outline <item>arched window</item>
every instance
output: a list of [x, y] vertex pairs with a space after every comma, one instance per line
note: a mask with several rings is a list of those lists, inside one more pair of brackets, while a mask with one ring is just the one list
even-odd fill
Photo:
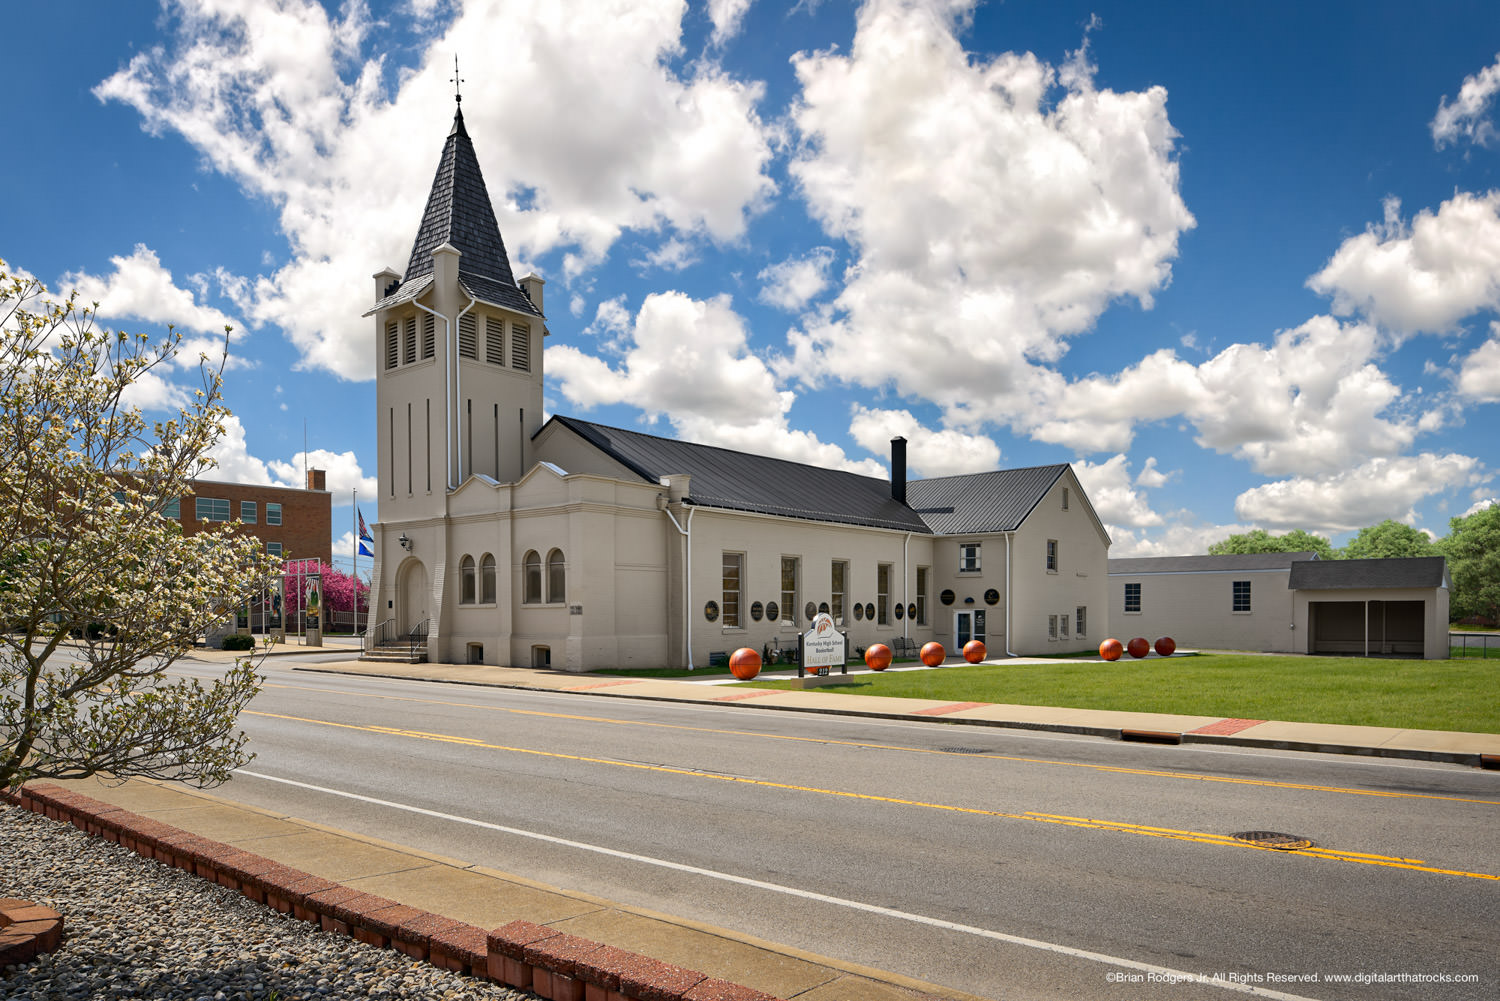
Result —
[[496, 603], [496, 584], [495, 573], [496, 565], [494, 556], [486, 553], [481, 560], [480, 569], [480, 603], [491, 604]]
[[472, 556], [465, 555], [462, 559], [460, 565], [460, 604], [474, 604], [476, 599], [476, 584], [475, 563]]
[[547, 561], [548, 581], [548, 602], [553, 603], [562, 603], [566, 601], [566, 573], [564, 556], [560, 550], [554, 549], [549, 553]]
[[536, 551], [528, 551], [525, 555], [523, 561], [523, 604], [542, 603], [542, 571], [540, 557]]

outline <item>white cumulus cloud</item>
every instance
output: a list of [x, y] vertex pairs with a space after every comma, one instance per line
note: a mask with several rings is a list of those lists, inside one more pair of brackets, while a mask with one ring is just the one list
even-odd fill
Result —
[[1500, 402], [1500, 322], [1493, 322], [1491, 326], [1491, 335], [1481, 346], [1464, 359], [1457, 378], [1457, 388], [1460, 394], [1481, 402]]
[[1160, 526], [1165, 523], [1163, 517], [1152, 509], [1144, 493], [1132, 482], [1128, 460], [1124, 454], [1117, 454], [1102, 462], [1074, 461], [1072, 467], [1097, 514], [1113, 538], [1118, 526], [1136, 528]]
[[1419, 455], [1372, 459], [1354, 468], [1320, 476], [1294, 478], [1264, 484], [1243, 492], [1236, 500], [1235, 510], [1240, 519], [1270, 528], [1305, 529], [1322, 535], [1354, 530], [1389, 519], [1411, 523], [1416, 520], [1414, 506], [1424, 498], [1475, 482], [1481, 469], [1478, 460], [1467, 455], [1423, 453]]
[[1344, 241], [1323, 269], [1307, 281], [1310, 289], [1332, 296], [1335, 314], [1359, 313], [1384, 328], [1401, 334], [1448, 331], [1474, 312], [1500, 308], [1500, 190], [1481, 195], [1460, 192], [1441, 204], [1436, 213], [1424, 208], [1408, 223], [1401, 218], [1399, 200], [1386, 199], [1384, 222]]
[[952, 429], [934, 430], [924, 426], [907, 410], [875, 410], [856, 404], [852, 410], [850, 433], [860, 446], [877, 455], [888, 456], [892, 439], [898, 436], [908, 439], [907, 462], [909, 474], [914, 477], [937, 477], [988, 471], [998, 467], [1001, 455], [999, 447], [988, 437]]
[[1430, 126], [1435, 145], [1439, 148], [1463, 139], [1485, 146], [1496, 135], [1493, 123], [1486, 119], [1500, 84], [1500, 55], [1495, 63], [1465, 78], [1457, 97], [1450, 103], [1445, 94]]
[[833, 261], [833, 251], [826, 247], [819, 247], [800, 257], [792, 258], [766, 267], [756, 276], [764, 283], [758, 295], [760, 301], [789, 312], [795, 312], [805, 308], [810, 301], [820, 295], [829, 285], [828, 273]]
[[1122, 93], [1095, 87], [1086, 51], [1080, 49], [1059, 71], [1028, 52], [975, 57], [959, 41], [973, 3], [873, 0], [860, 9], [852, 48], [801, 54], [793, 60], [803, 93], [790, 115], [802, 147], [790, 168], [811, 211], [830, 236], [849, 242], [856, 256], [830, 312], [806, 318], [781, 369], [812, 383], [831, 374], [866, 387], [895, 382], [905, 394], [932, 400], [972, 399], [979, 418], [1013, 413], [1034, 363], [1054, 362], [1066, 349], [1066, 338], [1087, 331], [1111, 301], [1131, 297], [1145, 306], [1168, 280], [1180, 233], [1195, 224], [1179, 194], [1174, 131], [1167, 116], [1165, 88]]

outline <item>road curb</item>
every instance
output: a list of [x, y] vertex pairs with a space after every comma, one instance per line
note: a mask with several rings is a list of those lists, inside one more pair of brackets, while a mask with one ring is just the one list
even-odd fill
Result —
[[[713, 702], [669, 696], [638, 694], [592, 689], [580, 691], [514, 683], [420, 677], [415, 675], [344, 671], [309, 665], [296, 665], [293, 670], [304, 672], [537, 692], [564, 695], [601, 695], [612, 698], [694, 705], [710, 705], [773, 711], [808, 713], [909, 722], [925, 722], [959, 726], [988, 727], [1100, 737], [1124, 741], [1128, 728], [1013, 720], [993, 720], [854, 710], [835, 707], [768, 705], [753, 701]], [[1500, 755], [1487, 755], [1470, 752], [1453, 752], [1269, 738], [1181, 733], [1180, 744], [1201, 744], [1452, 763], [1473, 767], [1500, 768]]]
[[[488, 930], [357, 890], [143, 816], [52, 784], [38, 784], [0, 793], [5, 801], [125, 847], [139, 854], [233, 889], [255, 902], [320, 926], [325, 932], [348, 935], [369, 944], [391, 948], [444, 969], [531, 991], [550, 1001], [645, 1001], [783, 1001], [770, 994], [522, 920]], [[53, 949], [61, 939], [61, 916], [47, 928]]]

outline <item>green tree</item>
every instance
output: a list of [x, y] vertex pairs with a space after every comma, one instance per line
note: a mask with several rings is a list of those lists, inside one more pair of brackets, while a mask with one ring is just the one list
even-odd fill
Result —
[[1273, 536], [1261, 528], [1247, 533], [1232, 535], [1210, 546], [1208, 552], [1214, 555], [1313, 551], [1322, 559], [1335, 559], [1337, 555], [1328, 538], [1308, 533], [1302, 530], [1295, 530], [1279, 536]]
[[175, 419], [149, 424], [128, 401], [129, 386], [174, 357], [180, 338], [174, 331], [162, 340], [99, 329], [90, 310], [50, 299], [39, 282], [13, 275], [0, 263], [0, 554], [0, 789], [35, 778], [75, 778], [97, 774], [162, 777], [215, 785], [250, 758], [235, 724], [239, 711], [259, 688], [254, 662], [242, 659], [207, 686], [192, 678], [168, 678], [166, 672], [215, 618], [258, 589], [274, 567], [258, 556], [255, 539], [232, 535], [229, 526], [188, 536], [161, 513], [168, 503], [190, 493], [189, 481], [212, 466], [206, 453], [223, 431], [219, 368], [200, 358], [202, 387]]
[[1491, 505], [1466, 516], [1451, 518], [1449, 535], [1438, 544], [1447, 559], [1452, 586], [1450, 597], [1450, 616], [1454, 621], [1478, 616], [1494, 622], [1500, 619], [1500, 503]]
[[1379, 524], [1361, 529], [1343, 550], [1342, 557], [1351, 559], [1423, 557], [1440, 555], [1439, 551], [1426, 534], [1406, 524], [1387, 519]]

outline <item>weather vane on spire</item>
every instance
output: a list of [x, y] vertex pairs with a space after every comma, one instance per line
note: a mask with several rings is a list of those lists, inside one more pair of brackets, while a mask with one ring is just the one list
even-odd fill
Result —
[[452, 79], [455, 84], [455, 97], [456, 103], [461, 105], [462, 99], [460, 89], [460, 85], [463, 80], [459, 75], [458, 57], [455, 53], [455, 73]]

